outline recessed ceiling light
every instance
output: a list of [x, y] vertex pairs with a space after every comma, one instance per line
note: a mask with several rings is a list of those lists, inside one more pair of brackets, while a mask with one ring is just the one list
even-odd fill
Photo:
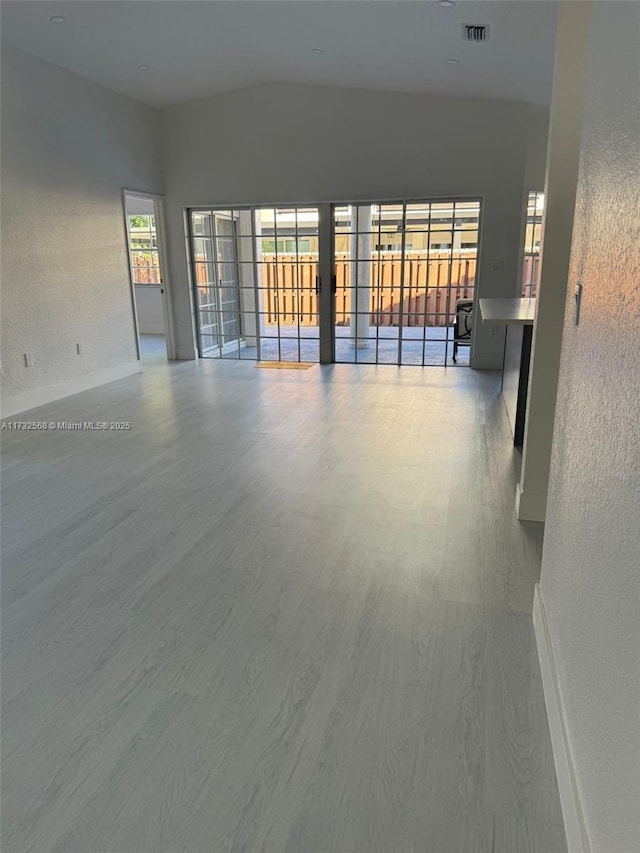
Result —
[[324, 55], [325, 51], [321, 49], [316, 48], [311, 50], [311, 53], [315, 55]]
[[49, 21], [54, 24], [61, 24], [66, 22], [66, 18], [62, 16], [54, 15], [56, 16], [50, 16]]
[[454, 1], [455, 0], [438, 0], [438, 5], [444, 8], [454, 7], [456, 5]]
[[142, 71], [146, 71], [150, 70], [151, 66], [150, 65], [142, 64], [137, 66], [137, 70]]
[[447, 64], [455, 65], [460, 63], [460, 60], [452, 58], [446, 60]]

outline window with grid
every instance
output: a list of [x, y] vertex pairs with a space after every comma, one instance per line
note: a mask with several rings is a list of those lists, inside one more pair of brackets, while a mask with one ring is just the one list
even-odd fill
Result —
[[156, 285], [161, 284], [158, 247], [155, 218], [153, 215], [130, 215], [128, 219], [131, 253], [131, 260], [134, 284], [141, 285]]
[[540, 252], [542, 236], [542, 224], [544, 209], [544, 192], [530, 191], [528, 197], [525, 231], [525, 238], [522, 280], [522, 298], [536, 298], [540, 272]]

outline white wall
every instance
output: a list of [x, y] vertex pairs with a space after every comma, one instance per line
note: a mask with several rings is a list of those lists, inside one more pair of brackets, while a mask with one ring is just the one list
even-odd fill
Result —
[[527, 414], [520, 479], [516, 499], [516, 512], [521, 520], [544, 522], [545, 516], [565, 303], [578, 176], [591, 6], [589, 2], [569, 2], [561, 7], [557, 36], [553, 92], [546, 168], [544, 230], [528, 391]]
[[[592, 853], [629, 853], [638, 849], [640, 837], [639, 661], [640, 639], [640, 151], [640, 3], [595, 2], [592, 13], [578, 189], [558, 391], [541, 583], [558, 670], [560, 689]], [[579, 280], [585, 285], [580, 326], [572, 325], [572, 289]]]
[[[2, 53], [2, 326], [3, 414], [11, 414], [139, 370], [136, 347], [121, 192], [123, 187], [160, 192], [161, 180], [155, 153], [155, 112], [20, 51]], [[33, 368], [24, 367], [24, 352], [33, 354]], [[82, 354], [77, 356], [76, 343], [81, 345]]]
[[[182, 211], [185, 206], [254, 203], [294, 203], [464, 195], [484, 196], [484, 235], [480, 274], [483, 295], [516, 295], [525, 182], [532, 181], [542, 187], [548, 111], [517, 103], [460, 99], [295, 85], [274, 84], [254, 87], [165, 109], [162, 118], [173, 295], [180, 358], [194, 357]], [[475, 367], [501, 367], [503, 338], [476, 324]], [[492, 269], [497, 260], [503, 263], [502, 271]]]

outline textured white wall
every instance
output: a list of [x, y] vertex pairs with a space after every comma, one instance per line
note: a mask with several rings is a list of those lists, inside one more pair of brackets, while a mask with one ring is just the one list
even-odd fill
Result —
[[[528, 180], [542, 187], [548, 113], [545, 109], [514, 103], [373, 92], [308, 86], [275, 84], [250, 88], [163, 110], [162, 119], [174, 307], [177, 321], [178, 353], [181, 357], [193, 356], [182, 210], [183, 206], [253, 203], [303, 203], [413, 197], [476, 195], [484, 196], [483, 247], [480, 274], [483, 295], [516, 295], [524, 192]], [[476, 326], [475, 367], [501, 367], [503, 336], [491, 337], [491, 330]], [[493, 263], [502, 260], [504, 269], [495, 272]]]
[[[557, 662], [560, 687], [592, 853], [629, 853], [638, 849], [640, 838], [639, 660], [640, 638], [640, 132], [640, 3], [597, 2], [593, 5], [576, 212], [559, 382], [541, 583]], [[584, 283], [580, 326], [573, 326], [571, 296], [576, 282]]]
[[[155, 149], [155, 112], [20, 51], [6, 51], [2, 63], [2, 325], [3, 412], [10, 413], [138, 370], [121, 192], [123, 187], [157, 192], [162, 188]], [[33, 354], [34, 367], [24, 367], [24, 352]], [[82, 356], [76, 354], [76, 343], [81, 343]]]

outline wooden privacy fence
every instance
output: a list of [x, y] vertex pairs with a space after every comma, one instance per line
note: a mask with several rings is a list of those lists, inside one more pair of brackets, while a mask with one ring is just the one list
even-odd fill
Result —
[[540, 266], [540, 256], [536, 253], [527, 253], [524, 258], [522, 280], [523, 285], [522, 296], [534, 298], [537, 294], [537, 287], [539, 282]]
[[[456, 299], [473, 298], [477, 261], [474, 255], [466, 256], [462, 253], [428, 258], [408, 253], [404, 260], [404, 281], [401, 287], [403, 261], [400, 253], [389, 252], [372, 258], [370, 277], [370, 324], [383, 326], [439, 326], [451, 325], [455, 315]], [[318, 257], [314, 254], [296, 256], [280, 254], [276, 257], [264, 254], [261, 265], [264, 321], [268, 324], [318, 326], [318, 297], [316, 293], [316, 277], [318, 273]], [[346, 256], [338, 256], [335, 261], [336, 275], [336, 325], [348, 325], [350, 321], [352, 292], [351, 283], [352, 262]], [[539, 260], [538, 256], [527, 255], [524, 259], [523, 283], [532, 287], [530, 295], [535, 296]], [[204, 268], [197, 264], [196, 273], [199, 285], [206, 285]]]
[[[434, 258], [406, 255], [404, 261], [404, 281], [402, 282], [402, 258], [400, 253], [386, 253], [372, 258], [370, 276], [370, 321], [372, 325], [397, 326], [402, 321], [402, 326], [443, 326], [452, 324], [455, 313], [455, 303], [457, 298], [472, 298], [475, 281], [476, 258], [463, 256]], [[318, 298], [316, 293], [317, 255], [278, 255], [277, 260], [264, 255], [262, 269], [265, 323], [295, 324], [318, 325]], [[351, 283], [352, 262], [346, 257], [337, 257], [335, 262], [336, 274], [336, 325], [348, 325], [350, 321], [352, 292]]]
[[157, 253], [134, 251], [131, 258], [133, 273], [133, 279], [135, 284], [157, 284], [161, 283], [159, 264]]

